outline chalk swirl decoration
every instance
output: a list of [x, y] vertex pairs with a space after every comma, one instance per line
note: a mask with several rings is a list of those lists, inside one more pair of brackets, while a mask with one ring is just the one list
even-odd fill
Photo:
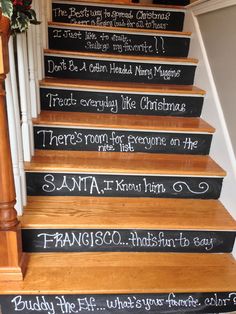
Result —
[[183, 181], [177, 181], [173, 186], [174, 191], [178, 193], [181, 193], [183, 190], [185, 186], [190, 193], [194, 194], [198, 194], [196, 195], [204, 194], [210, 189], [209, 184], [205, 182], [201, 182], [198, 187], [199, 187], [200, 191], [193, 191], [187, 183]]

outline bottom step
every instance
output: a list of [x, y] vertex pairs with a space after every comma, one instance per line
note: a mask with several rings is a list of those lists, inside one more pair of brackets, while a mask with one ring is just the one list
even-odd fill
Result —
[[0, 283], [0, 302], [2, 314], [11, 314], [19, 312], [23, 314], [34, 313], [56, 314], [69, 313], [85, 313], [90, 312], [107, 314], [112, 313], [212, 313], [232, 312], [236, 310], [236, 263], [231, 255], [174, 254], [118, 253], [89, 253], [84, 254], [30, 254], [28, 269], [24, 282]]

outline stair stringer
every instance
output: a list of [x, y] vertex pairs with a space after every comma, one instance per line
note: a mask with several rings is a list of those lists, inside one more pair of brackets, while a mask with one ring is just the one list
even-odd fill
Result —
[[[199, 59], [199, 63], [195, 75], [195, 84], [207, 91], [203, 108], [202, 117], [217, 129], [211, 147], [210, 156], [215, 160], [226, 170], [227, 174], [226, 179], [225, 177], [220, 199], [232, 216], [236, 219], [236, 195], [234, 191], [236, 184], [236, 170], [235, 157], [231, 140], [225, 118], [223, 113], [222, 106], [217, 90], [213, 74], [207, 54], [198, 21], [196, 16], [194, 13], [192, 6], [186, 13], [184, 29], [193, 32], [190, 48], [189, 57], [193, 56]], [[233, 252], [234, 257], [236, 258], [236, 243]]]

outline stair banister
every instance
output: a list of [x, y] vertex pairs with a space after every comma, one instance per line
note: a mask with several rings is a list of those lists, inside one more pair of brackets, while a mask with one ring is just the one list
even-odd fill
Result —
[[21, 237], [21, 230], [16, 211], [14, 207], [16, 202], [15, 190], [11, 155], [9, 137], [5, 96], [4, 83], [6, 76], [9, 71], [8, 46], [9, 34], [9, 20], [3, 16], [0, 11], [0, 82], [0, 147], [1, 151], [0, 156], [0, 281], [15, 281], [22, 280], [24, 273], [26, 264], [26, 260], [25, 256], [22, 252]]

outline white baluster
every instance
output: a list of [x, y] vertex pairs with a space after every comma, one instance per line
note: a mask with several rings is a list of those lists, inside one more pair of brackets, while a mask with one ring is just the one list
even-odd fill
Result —
[[29, 82], [30, 100], [32, 116], [33, 118], [37, 118], [38, 114], [38, 110], [39, 104], [38, 106], [39, 100], [39, 96], [38, 92], [39, 90], [38, 79], [35, 66], [36, 53], [35, 52], [35, 39], [34, 41], [35, 35], [35, 26], [30, 25], [30, 26], [27, 33], [27, 46], [28, 50], [29, 70]]
[[23, 211], [23, 203], [21, 185], [21, 181], [19, 165], [19, 158], [17, 140], [17, 131], [15, 123], [15, 116], [14, 109], [13, 94], [11, 80], [11, 76], [9, 73], [5, 81], [6, 87], [6, 92], [7, 110], [8, 116], [9, 132], [11, 149], [12, 159], [14, 178], [16, 193], [16, 199], [17, 201], [15, 207], [17, 211], [18, 215], [22, 215]]
[[[38, 28], [39, 30], [39, 34], [40, 36], [40, 31], [39, 26], [34, 26], [33, 42], [34, 52], [34, 66], [35, 72], [36, 88], [37, 106], [37, 114], [39, 115], [41, 110], [40, 105], [40, 99], [39, 86], [39, 82], [42, 78], [42, 71], [43, 63], [42, 65], [43, 55], [43, 50], [42, 48], [39, 52], [38, 49], [37, 39], [38, 37]], [[39, 67], [38, 66], [38, 59], [40, 60]]]
[[46, 10], [47, 8], [47, 21], [52, 21], [52, 0], [44, 0], [47, 6]]
[[[44, 76], [44, 54], [43, 49], [47, 47], [45, 46], [44, 48], [43, 37], [44, 37], [43, 33], [44, 29], [42, 25], [41, 23], [41, 25], [37, 25], [35, 28], [36, 35], [35, 38], [35, 46], [36, 52], [35, 67], [37, 68], [38, 80], [42, 80]], [[33, 4], [33, 8], [35, 11], [37, 15], [38, 20], [42, 22], [43, 2], [44, 1], [34, 1]], [[40, 106], [38, 109], [38, 112], [40, 112]]]
[[27, 113], [28, 122], [30, 129], [30, 141], [31, 151], [32, 157], [34, 154], [34, 142], [33, 131], [32, 114], [30, 94], [29, 75], [29, 63], [28, 59], [27, 42], [27, 37], [26, 33], [24, 34], [22, 34], [23, 44], [23, 51], [24, 63], [25, 79], [25, 83], [27, 99], [28, 108]]
[[43, 48], [48, 48], [47, 41], [46, 25], [47, 21], [46, 16], [47, 13], [45, 11], [45, 2], [46, 1], [42, 0], [39, 6], [39, 14], [41, 21], [41, 36], [42, 40], [41, 45], [42, 43]]
[[15, 115], [16, 135], [17, 143], [18, 147], [18, 151], [19, 165], [21, 182], [22, 192], [23, 205], [26, 205], [27, 201], [26, 181], [24, 167], [23, 146], [21, 132], [21, 119], [20, 114], [19, 97], [18, 86], [17, 81], [16, 66], [14, 51], [14, 47], [13, 38], [11, 37], [9, 41], [9, 60], [10, 68], [11, 80], [13, 95], [14, 111]]
[[33, 130], [31, 110], [30, 105], [29, 86], [28, 67], [26, 38], [26, 34], [17, 34], [17, 54], [18, 66], [19, 80], [20, 102], [22, 118], [22, 133], [23, 143], [24, 161], [30, 161], [33, 154], [34, 154], [33, 141]]
[[40, 10], [41, 8], [41, 15], [42, 21], [41, 19], [42, 25], [42, 38], [43, 46], [44, 48], [48, 48], [48, 24], [50, 8], [51, 1], [49, 0], [45, 0], [41, 1]]
[[7, 77], [6, 82], [6, 95], [7, 105], [8, 119], [10, 140], [11, 148], [14, 177], [16, 192], [16, 198], [17, 202], [15, 206], [19, 216], [23, 214], [23, 206], [26, 205], [26, 184], [24, 168], [23, 159], [23, 152], [21, 134], [21, 126], [19, 108], [18, 94], [18, 90], [16, 78], [16, 66], [15, 62], [14, 51], [13, 38], [10, 38], [9, 43], [9, 56], [10, 72]]

